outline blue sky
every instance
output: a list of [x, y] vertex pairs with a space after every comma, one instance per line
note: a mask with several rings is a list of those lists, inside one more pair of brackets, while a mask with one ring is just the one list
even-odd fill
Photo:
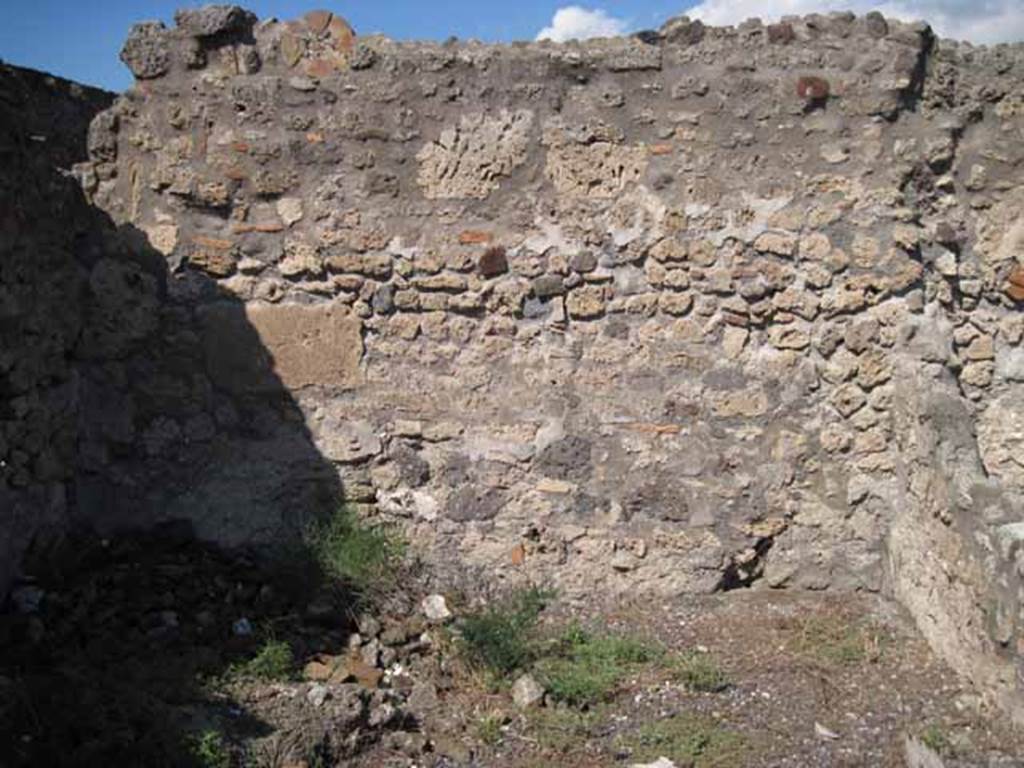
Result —
[[[328, 0], [250, 0], [241, 3], [263, 17], [293, 18], [321, 6], [347, 17], [358, 33], [382, 32], [395, 39], [444, 39], [452, 35], [494, 41], [535, 38], [543, 29], [555, 39], [657, 27], [667, 18], [684, 12], [713, 24], [733, 24], [756, 15], [767, 21], [786, 15], [848, 8], [860, 14], [876, 8], [890, 16], [928, 19], [940, 34], [985, 43], [1024, 39], [1024, 0], [593, 0], [517, 0], [513, 2], [469, 0], [384, 0], [332, 3]], [[117, 57], [131, 23], [156, 18], [170, 25], [175, 8], [203, 4], [177, 0], [0, 0], [0, 59], [113, 90], [122, 90], [130, 84], [130, 76]]]

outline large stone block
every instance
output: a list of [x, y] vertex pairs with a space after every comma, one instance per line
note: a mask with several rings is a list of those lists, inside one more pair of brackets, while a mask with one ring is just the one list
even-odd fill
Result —
[[256, 304], [245, 307], [237, 303], [225, 301], [206, 306], [199, 311], [208, 374], [216, 385], [232, 393], [252, 393], [299, 389], [306, 386], [351, 387], [359, 383], [362, 352], [361, 321], [341, 305], [325, 304], [307, 306], [295, 304], [268, 305]]

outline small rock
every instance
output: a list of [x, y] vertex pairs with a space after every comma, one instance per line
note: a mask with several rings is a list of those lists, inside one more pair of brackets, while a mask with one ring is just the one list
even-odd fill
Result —
[[304, 214], [302, 200], [298, 198], [286, 197], [288, 198], [280, 198], [276, 203], [276, 209], [279, 215], [286, 226], [290, 227], [302, 219]]
[[631, 552], [620, 549], [615, 552], [611, 559], [611, 567], [617, 571], [624, 572], [635, 570], [638, 566], [637, 557]]
[[357, 43], [353, 49], [349, 61], [349, 66], [354, 70], [363, 70], [371, 68], [377, 62], [377, 54], [372, 48], [362, 43]]
[[318, 656], [306, 664], [303, 670], [303, 677], [307, 680], [318, 682], [325, 682], [329, 680], [335, 672], [336, 668], [338, 664], [337, 659], [326, 656]]
[[249, 12], [238, 6], [222, 5], [207, 5], [196, 9], [182, 9], [175, 12], [174, 18], [178, 27], [191, 35], [199, 37], [207, 37], [225, 33], [242, 31], [251, 26], [255, 21], [255, 16]]
[[381, 649], [380, 643], [375, 637], [363, 645], [359, 651], [360, 657], [364, 664], [370, 667], [374, 667], [378, 665], [380, 657]]
[[321, 707], [329, 696], [329, 690], [327, 686], [319, 683], [314, 683], [307, 693], [306, 699], [315, 707]]
[[369, 614], [362, 614], [357, 621], [357, 626], [360, 634], [369, 640], [377, 637], [381, 631], [381, 623], [377, 618]]
[[530, 297], [524, 302], [522, 310], [523, 317], [527, 319], [536, 319], [544, 317], [552, 312], [550, 302], [534, 297]]
[[907, 768], [945, 768], [945, 764], [940, 755], [915, 737], [906, 734], [904, 745], [905, 759]]
[[[419, 633], [416, 628], [412, 628], [406, 623], [401, 622], [390, 624], [384, 628], [380, 635], [380, 640], [383, 645], [388, 646], [395, 646], [404, 644], [412, 637]], [[421, 627], [418, 631], [422, 631]]]
[[534, 279], [531, 284], [532, 289], [535, 296], [542, 299], [564, 294], [565, 288], [561, 277], [551, 274], [544, 274]]
[[661, 756], [659, 759], [653, 762], [645, 764], [636, 763], [631, 765], [630, 768], [677, 768], [676, 764], [671, 760]]
[[766, 28], [767, 38], [769, 43], [785, 45], [795, 40], [796, 36], [791, 24], [787, 23], [768, 24]]
[[592, 272], [597, 268], [598, 264], [596, 256], [590, 251], [580, 251], [571, 256], [569, 262], [569, 267], [576, 272], [584, 274]]
[[512, 687], [512, 697], [515, 704], [519, 707], [524, 709], [539, 705], [542, 702], [545, 692], [544, 688], [540, 685], [532, 675], [524, 674], [515, 681]]
[[400, 710], [388, 703], [383, 703], [373, 709], [370, 713], [368, 720], [368, 725], [372, 728], [381, 728], [386, 726], [395, 721], [400, 714]]
[[440, 702], [436, 686], [432, 683], [420, 681], [414, 683], [405, 705], [413, 714], [422, 719], [424, 715], [431, 713], [438, 709]]
[[372, 297], [372, 307], [377, 314], [386, 315], [391, 314], [395, 308], [395, 301], [394, 299], [396, 290], [393, 284], [388, 283], [377, 288]]
[[294, 76], [288, 79], [289, 86], [298, 91], [307, 92], [315, 90], [317, 85], [312, 79], [302, 76]]
[[829, 729], [815, 721], [814, 726], [815, 736], [824, 740], [836, 740], [840, 738], [839, 734]]
[[426, 751], [428, 744], [428, 740], [423, 734], [411, 732], [399, 731], [390, 734], [388, 738], [389, 746], [394, 749], [410, 757], [415, 757]]
[[332, 677], [332, 681], [343, 680], [353, 680], [366, 689], [372, 690], [378, 687], [384, 675], [384, 671], [376, 666], [367, 664], [358, 653], [351, 653], [346, 659], [344, 665], [338, 668]]
[[829, 96], [830, 92], [830, 86], [827, 80], [820, 77], [812, 76], [805, 76], [799, 78], [797, 82], [797, 94], [802, 98], [810, 102], [817, 102], [826, 100]]
[[446, 600], [443, 595], [435, 593], [425, 597], [421, 603], [421, 608], [427, 619], [433, 622], [444, 622], [451, 618], [452, 614], [447, 605]]
[[235, 621], [232, 626], [233, 634], [240, 637], [247, 637], [253, 635], [253, 628], [251, 623], [247, 618], [243, 617]]
[[167, 41], [166, 29], [161, 22], [144, 22], [133, 25], [120, 54], [120, 59], [130, 69], [137, 79], [151, 79], [159, 77], [169, 71], [171, 58]]
[[11, 593], [11, 600], [17, 612], [24, 614], [34, 613], [38, 612], [42, 601], [45, 596], [45, 592], [41, 588], [30, 585], [15, 588]]
[[863, 21], [867, 31], [873, 38], [881, 38], [888, 34], [889, 31], [888, 24], [883, 15], [878, 11], [871, 11], [864, 16]]
[[706, 28], [700, 20], [691, 20], [686, 16], [680, 16], [669, 19], [660, 29], [661, 36], [667, 43], [682, 46], [690, 46], [698, 44], [705, 36]]

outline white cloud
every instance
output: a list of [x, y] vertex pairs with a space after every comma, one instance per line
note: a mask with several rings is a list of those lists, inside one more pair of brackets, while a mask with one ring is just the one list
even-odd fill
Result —
[[1024, 4], [1019, 0], [884, 0], [880, 2], [869, 0], [704, 0], [686, 12], [690, 17], [714, 25], [736, 24], [748, 18], [759, 17], [765, 22], [777, 20], [781, 16], [793, 14], [823, 13], [836, 10], [851, 10], [859, 15], [876, 9], [887, 16], [904, 20], [923, 19], [930, 23], [939, 36], [986, 44], [1024, 40]]
[[610, 37], [625, 34], [628, 28], [627, 21], [614, 17], [599, 9], [590, 10], [579, 6], [568, 6], [558, 9], [555, 13], [550, 24], [538, 33], [536, 40], [549, 39], [557, 43], [575, 39], [581, 40], [597, 37]]

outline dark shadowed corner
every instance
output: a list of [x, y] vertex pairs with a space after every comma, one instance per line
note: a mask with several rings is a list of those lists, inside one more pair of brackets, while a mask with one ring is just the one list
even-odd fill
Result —
[[[286, 642], [296, 659], [331, 647], [344, 647], [350, 620], [344, 591], [317, 592], [318, 566], [302, 539], [311, 522], [337, 510], [345, 497], [336, 470], [316, 449], [298, 406], [274, 370], [274, 362], [241, 303], [199, 272], [172, 269], [143, 233], [128, 224], [119, 226], [88, 202], [69, 168], [85, 158], [88, 120], [112, 102], [112, 95], [23, 69], [1, 66], [0, 71], [0, 540], [0, 589], [15, 588], [0, 619], [0, 765], [191, 765], [216, 746], [201, 739], [229, 727], [259, 734], [264, 727], [242, 704], [211, 693], [210, 681], [225, 677], [269, 642]], [[306, 604], [320, 601], [311, 625]]]

